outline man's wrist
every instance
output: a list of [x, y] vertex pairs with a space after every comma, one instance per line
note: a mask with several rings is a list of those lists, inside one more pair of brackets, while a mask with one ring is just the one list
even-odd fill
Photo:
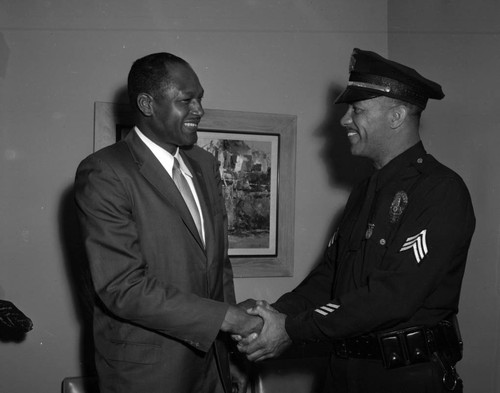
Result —
[[227, 310], [223, 321], [221, 326], [221, 330], [227, 332], [233, 332], [236, 327], [238, 326], [239, 322], [239, 314], [241, 311], [236, 307], [232, 305], [229, 305]]

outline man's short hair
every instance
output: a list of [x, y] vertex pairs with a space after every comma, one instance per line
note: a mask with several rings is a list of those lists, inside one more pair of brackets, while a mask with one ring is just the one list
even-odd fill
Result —
[[417, 105], [408, 102], [403, 100], [389, 97], [385, 97], [392, 102], [392, 105], [402, 105], [408, 108], [408, 111], [409, 115], [414, 116], [418, 116], [416, 117], [420, 118], [422, 113], [424, 109], [423, 109]]
[[145, 93], [149, 94], [155, 98], [159, 97], [165, 90], [171, 87], [172, 81], [170, 71], [172, 65], [182, 65], [190, 67], [186, 61], [170, 53], [162, 52], [148, 55], [137, 60], [133, 63], [128, 76], [128, 94], [131, 106], [135, 109], [137, 106], [137, 96], [141, 93]]

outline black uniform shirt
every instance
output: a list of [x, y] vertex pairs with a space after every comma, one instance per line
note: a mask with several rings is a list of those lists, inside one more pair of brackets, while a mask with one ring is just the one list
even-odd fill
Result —
[[[397, 157], [372, 175], [372, 187], [369, 179], [357, 186], [350, 195], [339, 227], [326, 250], [324, 260], [295, 290], [283, 296], [272, 306], [287, 314], [286, 329], [292, 340], [320, 340], [342, 338], [373, 332], [420, 325], [433, 326], [443, 319], [458, 312], [458, 303], [467, 254], [475, 225], [475, 219], [469, 193], [462, 179], [454, 172], [426, 153], [422, 144], [418, 143]], [[364, 201], [373, 198], [367, 209], [363, 209]]]

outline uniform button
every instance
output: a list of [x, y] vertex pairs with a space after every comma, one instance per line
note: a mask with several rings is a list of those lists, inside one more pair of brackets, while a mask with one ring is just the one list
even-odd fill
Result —
[[417, 161], [418, 164], [422, 164], [423, 163], [423, 159], [422, 158], [418, 158]]
[[380, 244], [380, 245], [384, 246], [386, 244], [386, 240], [382, 238], [382, 240], [381, 238], [379, 242]]

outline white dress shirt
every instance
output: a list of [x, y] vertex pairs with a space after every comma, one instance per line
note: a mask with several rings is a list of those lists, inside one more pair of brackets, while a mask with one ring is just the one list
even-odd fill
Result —
[[193, 182], [193, 177], [189, 169], [183, 161], [179, 153], [178, 147], [175, 155], [172, 155], [143, 134], [137, 127], [133, 127], [135, 132], [151, 151], [159, 161], [170, 176], [172, 178], [172, 174], [174, 162], [174, 156], [179, 162], [179, 166], [182, 173], [186, 179], [189, 186], [194, 197], [201, 220], [202, 232], [202, 239], [205, 244], [205, 239], [204, 220], [200, 205], [199, 199]]

